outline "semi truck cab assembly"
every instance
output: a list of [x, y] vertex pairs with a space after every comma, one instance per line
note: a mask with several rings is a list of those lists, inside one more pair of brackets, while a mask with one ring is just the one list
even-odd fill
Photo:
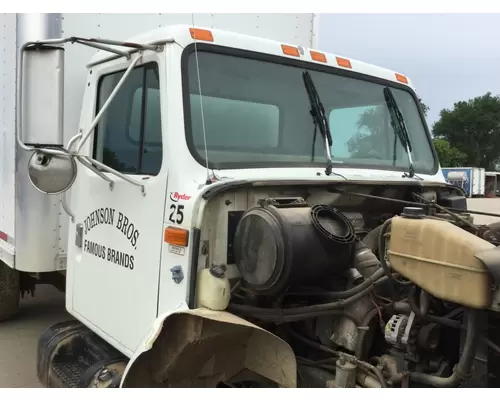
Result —
[[[63, 272], [67, 311], [74, 319], [48, 327], [39, 340], [37, 363], [38, 380], [46, 387], [392, 387], [420, 387], [497, 386], [498, 347], [494, 342], [500, 308], [498, 246], [500, 238], [497, 226], [476, 226], [462, 192], [444, 180], [417, 94], [406, 76], [352, 59], [316, 50], [313, 42], [292, 45], [293, 29], [286, 18], [274, 22], [291, 40], [274, 39], [193, 24], [170, 24], [126, 40], [72, 36], [65, 38], [31, 38], [20, 43], [17, 84], [16, 144], [24, 179], [50, 209], [62, 210], [51, 224], [67, 223]], [[78, 127], [68, 138], [66, 115], [66, 66], [76, 59], [72, 49], [81, 47], [100, 50], [90, 58], [81, 97]], [[19, 290], [19, 276], [40, 279], [38, 274], [13, 274], [17, 247], [2, 240], [0, 279]], [[25, 221], [39, 227], [43, 213], [25, 215]], [[18, 296], [3, 297], [15, 303]]]

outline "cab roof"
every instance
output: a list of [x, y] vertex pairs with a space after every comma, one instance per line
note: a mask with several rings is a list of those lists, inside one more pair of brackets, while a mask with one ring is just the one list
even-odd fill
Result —
[[[145, 32], [125, 41], [143, 44], [162, 43], [174, 42], [183, 47], [195, 42], [211, 44], [272, 55], [325, 65], [339, 69], [347, 70], [406, 85], [413, 88], [412, 84], [409, 78], [398, 72], [350, 58], [313, 49], [305, 48], [292, 43], [288, 43], [246, 35], [239, 33], [204, 27], [195, 27], [188, 25], [169, 25]], [[92, 58], [89, 64], [96, 64], [102, 62], [110, 56], [109, 52], [99, 50]]]

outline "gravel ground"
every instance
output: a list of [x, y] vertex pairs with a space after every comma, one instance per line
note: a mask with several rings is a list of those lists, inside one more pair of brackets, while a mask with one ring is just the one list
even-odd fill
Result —
[[38, 287], [33, 298], [29, 295], [20, 301], [21, 310], [16, 318], [7, 322], [0, 323], [0, 388], [11, 388], [15, 387], [32, 388], [41, 387], [36, 376], [36, 355], [38, 338], [45, 329], [54, 323], [65, 320], [71, 319], [64, 306], [64, 295], [51, 287], [43, 285]]

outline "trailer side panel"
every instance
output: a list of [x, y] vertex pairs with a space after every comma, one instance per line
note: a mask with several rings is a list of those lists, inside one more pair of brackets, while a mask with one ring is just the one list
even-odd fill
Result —
[[0, 104], [0, 186], [1, 190], [0, 221], [0, 230], [10, 237], [14, 238], [15, 220], [14, 222], [15, 198], [15, 148], [16, 144], [15, 139], [15, 115], [16, 109], [15, 105], [16, 83], [16, 14], [0, 14], [0, 35], [3, 44], [1, 49], [0, 76], [1, 87]]
[[[60, 196], [48, 196], [36, 190], [30, 182], [27, 165], [32, 153], [23, 150], [16, 146], [16, 193], [15, 232], [15, 268], [21, 271], [37, 273], [48, 272], [65, 268], [65, 260], [59, 260], [59, 244], [61, 219]], [[22, 44], [31, 40], [41, 40], [60, 35], [60, 14], [16, 14], [16, 41], [17, 55]], [[10, 135], [15, 136], [15, 129]], [[45, 105], [39, 104], [42, 110]], [[63, 214], [64, 219], [68, 218]]]
[[14, 262], [15, 210], [15, 150], [16, 146], [15, 135], [15, 104], [16, 82], [16, 14], [1, 13], [0, 18], [0, 36], [2, 40], [0, 70], [0, 85], [1, 89], [0, 100], [0, 196], [0, 260], [13, 268]]

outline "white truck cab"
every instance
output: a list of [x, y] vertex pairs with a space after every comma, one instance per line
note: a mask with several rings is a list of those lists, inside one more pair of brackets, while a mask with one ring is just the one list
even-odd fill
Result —
[[[38, 378], [48, 387], [134, 387], [211, 386], [245, 384], [287, 387], [305, 385], [296, 373], [308, 356], [292, 339], [320, 349], [327, 348], [342, 360], [334, 376], [325, 378], [320, 385], [387, 386], [364, 350], [371, 351], [371, 337], [357, 330], [368, 315], [372, 316], [364, 326], [371, 326], [375, 312], [368, 292], [391, 277], [379, 245], [387, 229], [385, 221], [402, 213], [415, 219], [435, 204], [460, 210], [462, 223], [467, 225], [464, 198], [444, 180], [418, 98], [406, 75], [301, 45], [202, 26], [181, 24], [164, 26], [124, 41], [77, 38], [31, 41], [21, 46], [20, 110], [32, 119], [16, 131], [20, 147], [33, 153], [27, 168], [31, 183], [39, 192], [59, 196], [69, 219], [66, 270], [66, 308], [76, 320], [50, 327], [39, 341]], [[46, 96], [47, 111], [60, 109], [60, 72], [64, 65], [62, 45], [73, 42], [101, 48], [89, 62], [78, 130], [65, 146], [58, 145], [53, 132], [36, 123], [36, 101]], [[328, 306], [317, 299], [325, 290], [344, 300]], [[305, 336], [323, 323], [324, 331], [316, 330], [317, 342]], [[433, 217], [449, 221], [449, 216], [438, 208]], [[37, 71], [53, 71], [41, 81]], [[403, 210], [402, 205], [417, 204], [423, 207]], [[310, 295], [298, 299], [295, 290]], [[442, 293], [431, 288], [430, 293], [439, 297]], [[347, 372], [345, 361], [355, 367]], [[483, 296], [476, 303], [486, 306]], [[396, 346], [389, 335], [386, 343]]]
[[[162, 51], [146, 50], [109, 61], [110, 53], [100, 52], [92, 59], [83, 102], [80, 130], [87, 133], [95, 117], [131, 63], [136, 63], [100, 120], [91, 139], [79, 151], [114, 169], [134, 182], [106, 173], [104, 179], [88, 168], [79, 167], [78, 176], [70, 191], [70, 208], [76, 221], [70, 227], [68, 252], [67, 309], [128, 356], [132, 356], [156, 315], [184, 304], [195, 306], [195, 276], [198, 268], [215, 264], [227, 265], [229, 212], [245, 211], [256, 204], [259, 197], [272, 195], [268, 187], [283, 187], [283, 191], [297, 190], [301, 185], [323, 187], [334, 182], [353, 181], [414, 181], [418, 179], [401, 177], [410, 168], [405, 150], [394, 133], [380, 138], [367, 149], [358, 133], [356, 124], [361, 117], [378, 119], [386, 110], [383, 88], [390, 86], [403, 111], [412, 143], [415, 171], [423, 180], [443, 182], [417, 98], [405, 76], [353, 60], [287, 44], [214, 29], [193, 28], [186, 25], [162, 28], [130, 40], [136, 43], [161, 43]], [[328, 116], [333, 143], [331, 147], [333, 168], [329, 176], [325, 175], [324, 140], [319, 132], [312, 157], [315, 127], [302, 75], [304, 70], [310, 71]], [[109, 299], [111, 314], [103, 306], [103, 298]], [[367, 131], [378, 122], [368, 121]], [[201, 254], [202, 246], [208, 247], [206, 254]]]

